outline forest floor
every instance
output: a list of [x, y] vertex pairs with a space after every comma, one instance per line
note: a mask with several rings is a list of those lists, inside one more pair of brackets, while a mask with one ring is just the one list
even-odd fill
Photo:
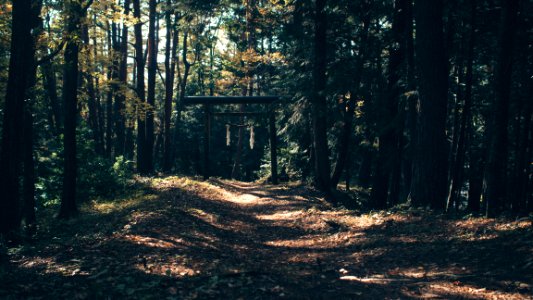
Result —
[[294, 184], [275, 186], [214, 179], [203, 182], [189, 178], [168, 177], [154, 179], [138, 178], [136, 186], [122, 198], [94, 201], [82, 205], [79, 217], [69, 221], [52, 220], [51, 209], [39, 210], [40, 224], [35, 238], [22, 246], [8, 249], [8, 256], [0, 270], [0, 299], [115, 299], [119, 298], [152, 299], [269, 299], [273, 298], [326, 299], [533, 299], [533, 232], [531, 218], [515, 220], [447, 217], [422, 210], [399, 210], [363, 213], [329, 206], [318, 193], [303, 186]]

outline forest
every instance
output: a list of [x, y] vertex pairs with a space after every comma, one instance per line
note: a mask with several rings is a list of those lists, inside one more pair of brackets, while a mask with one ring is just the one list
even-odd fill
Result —
[[0, 1], [0, 299], [332, 299], [531, 299], [533, 292], [533, 2], [525, 0], [43, 0]]

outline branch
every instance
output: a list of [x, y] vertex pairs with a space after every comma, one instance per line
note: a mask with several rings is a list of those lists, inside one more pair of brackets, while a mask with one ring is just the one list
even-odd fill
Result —
[[85, 13], [86, 13], [90, 6], [93, 4], [94, 0], [88, 0], [87, 4], [82, 8], [82, 12]]
[[64, 48], [65, 42], [66, 41], [62, 41], [60, 44], [54, 51], [38, 60], [35, 64], [40, 65], [47, 62], [51, 60]]

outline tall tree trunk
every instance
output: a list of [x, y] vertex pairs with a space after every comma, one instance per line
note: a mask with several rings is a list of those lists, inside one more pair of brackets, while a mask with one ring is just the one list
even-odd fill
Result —
[[470, 129], [471, 123], [472, 92], [473, 80], [473, 68], [474, 52], [476, 12], [476, 0], [471, 0], [471, 6], [470, 27], [466, 67], [465, 84], [464, 101], [462, 113], [460, 119], [460, 127], [458, 136], [456, 156], [454, 162], [451, 173], [451, 188], [447, 208], [458, 207], [460, 195], [464, 180], [464, 170], [466, 150], [466, 141], [467, 133]]
[[[145, 174], [149, 173], [149, 169], [146, 163], [147, 162], [146, 135], [146, 129], [145, 122], [146, 116], [144, 104], [145, 102], [145, 89], [144, 68], [145, 64], [143, 52], [142, 22], [139, 22], [134, 25], [135, 42], [134, 46], [135, 50], [136, 78], [136, 91], [139, 103], [138, 107], [137, 126], [137, 171], [142, 174]], [[134, 17], [140, 20], [141, 15], [140, 0], [133, 0], [133, 13]]]
[[379, 126], [379, 145], [376, 172], [374, 176], [373, 185], [371, 195], [371, 204], [373, 208], [380, 209], [386, 208], [389, 189], [390, 178], [394, 165], [394, 158], [401, 159], [394, 154], [398, 152], [399, 136], [402, 132], [398, 132], [398, 109], [400, 93], [399, 81], [401, 77], [402, 66], [405, 56], [405, 48], [403, 42], [408, 19], [405, 13], [406, 11], [407, 0], [396, 0], [395, 3], [393, 25], [392, 23], [393, 41], [392, 46], [389, 50], [390, 54], [389, 58], [386, 93], [382, 98], [383, 102], [379, 106], [381, 110]]
[[413, 21], [413, 5], [412, 0], [409, 0], [406, 5], [406, 19], [407, 19], [405, 35], [405, 43], [407, 67], [407, 90], [408, 90], [406, 98], [406, 116], [404, 125], [406, 134], [405, 149], [402, 150], [403, 154], [402, 165], [403, 181], [401, 195], [399, 201], [404, 201], [409, 197], [412, 175], [413, 161], [413, 157], [417, 143], [416, 132], [416, 107], [418, 100], [418, 94], [416, 93], [415, 72], [414, 38]]
[[62, 119], [60, 103], [57, 92], [57, 82], [53, 64], [52, 62], [46, 62], [41, 65], [41, 70], [43, 81], [43, 86], [45, 90], [45, 94], [50, 106], [50, 110], [52, 115], [52, 124], [55, 134], [59, 136], [62, 126]]
[[[359, 54], [356, 63], [356, 73], [353, 77], [353, 81], [352, 83], [353, 89], [351, 92], [349, 97], [343, 97], [343, 104], [344, 108], [343, 113], [343, 127], [341, 135], [338, 141], [338, 154], [334, 169], [331, 178], [331, 187], [335, 189], [339, 183], [342, 172], [348, 166], [346, 166], [348, 158], [350, 141], [352, 133], [353, 120], [355, 109], [355, 99], [358, 95], [363, 71], [363, 64], [365, 60], [367, 44], [368, 42], [368, 34], [370, 22], [369, 18], [370, 14], [365, 10], [365, 16], [363, 19], [363, 28], [361, 34], [359, 45]], [[365, 7], [368, 11], [369, 7], [365, 1]]]
[[156, 7], [157, 3], [156, 0], [149, 0], [149, 21], [148, 44], [148, 73], [147, 102], [149, 106], [146, 116], [146, 144], [145, 148], [146, 152], [146, 173], [153, 173], [154, 169], [153, 163], [154, 155], [153, 151], [154, 139], [154, 124], [155, 102], [155, 85], [156, 81], [157, 59], [156, 21], [157, 16]]
[[[169, 9], [165, 15], [167, 29], [166, 38], [165, 63], [165, 91], [164, 114], [164, 143], [163, 166], [163, 172], [169, 172], [172, 167], [172, 147], [171, 126], [172, 102], [174, 95], [174, 87], [175, 71], [177, 56], [177, 47], [178, 43], [177, 34], [178, 33], [176, 29], [178, 19], [176, 15], [174, 23], [173, 24], [171, 16], [172, 11]], [[171, 0], [167, 0], [167, 7], [171, 7]]]
[[2, 193], [0, 197], [0, 236], [18, 230], [20, 225], [21, 217], [20, 192], [20, 179], [19, 181], [23, 144], [23, 124], [25, 108], [25, 99], [29, 96], [32, 74], [35, 70], [35, 43], [31, 31], [39, 26], [39, 17], [41, 5], [41, 1], [13, 1], [12, 8], [11, 40], [8, 79], [6, 90], [2, 128], [2, 144], [0, 158], [0, 189]]
[[[35, 100], [35, 95], [33, 88], [36, 83], [37, 64], [33, 63], [30, 73], [28, 93], [29, 95], [24, 112], [23, 147], [23, 218], [29, 234], [32, 235], [35, 231], [36, 220], [35, 209], [35, 185], [36, 177], [35, 172], [34, 149], [34, 145], [33, 141], [34, 137], [33, 130], [34, 123], [33, 112], [33, 104]], [[38, 10], [40, 12], [40, 6]]]
[[[95, 144], [95, 152], [101, 155], [105, 154], [104, 153], [104, 146], [103, 135], [100, 130], [100, 126], [99, 123], [100, 119], [98, 113], [97, 94], [95, 89], [94, 80], [92, 74], [94, 71], [93, 59], [91, 56], [92, 53], [88, 53], [87, 57], [86, 68], [86, 72], [83, 74], [86, 81], [87, 92], [88, 96], [87, 102], [88, 110], [88, 123], [92, 133]], [[87, 25], [83, 25], [82, 32], [82, 40], [86, 47], [89, 47], [89, 29]], [[96, 55], [93, 56], [96, 58]]]
[[[121, 85], [123, 91], [116, 94], [114, 106], [115, 128], [116, 139], [115, 142], [115, 155], [126, 155], [125, 146], [126, 148], [126, 127], [125, 104], [126, 98], [123, 90], [127, 88], [127, 82], [128, 66], [127, 62], [128, 56], [128, 29], [127, 22], [123, 23], [120, 45], [120, 58], [118, 74], [118, 79]], [[129, 16], [130, 12], [130, 0], [124, 0], [124, 15]]]
[[325, 10], [327, 0], [316, 0], [315, 6], [314, 43], [314, 56], [313, 77], [314, 85], [312, 99], [312, 115], [313, 125], [315, 169], [315, 183], [318, 188], [328, 194], [330, 193], [330, 165], [327, 138], [327, 117], [326, 86], [327, 76], [326, 78], [327, 58], [327, 18]]
[[447, 187], [447, 158], [446, 125], [448, 78], [448, 68], [444, 44], [443, 23], [443, 0], [431, 1], [417, 0], [415, 4], [416, 34], [416, 47], [418, 64], [421, 77], [420, 86], [419, 113], [417, 123], [417, 134], [418, 142], [414, 158], [413, 172], [410, 195], [414, 205], [430, 205], [433, 209], [444, 210], [446, 205]]
[[501, 211], [504, 207], [505, 203], [507, 176], [507, 165], [508, 115], [509, 109], [514, 40], [516, 21], [518, 14], [518, 4], [519, 0], [504, 0], [502, 3], [502, 11], [499, 36], [499, 49], [495, 71], [494, 94], [494, 100], [492, 104], [491, 117], [487, 130], [488, 138], [488, 150], [487, 161], [484, 174], [483, 193], [483, 198], [487, 204], [487, 208], [486, 215], [493, 216]]
[[58, 216], [60, 218], [69, 218], [77, 213], [76, 198], [77, 167], [76, 150], [76, 127], [78, 112], [77, 108], [78, 84], [79, 68], [78, 70], [79, 52], [79, 42], [75, 38], [81, 36], [80, 26], [88, 6], [82, 7], [81, 3], [77, 1], [66, 1], [64, 9], [67, 15], [66, 26], [66, 32], [67, 38], [64, 55], [63, 86], [63, 94], [62, 94], [65, 112], [64, 117], [64, 137], [63, 141], [64, 149], [64, 162], [63, 187], [60, 210]]

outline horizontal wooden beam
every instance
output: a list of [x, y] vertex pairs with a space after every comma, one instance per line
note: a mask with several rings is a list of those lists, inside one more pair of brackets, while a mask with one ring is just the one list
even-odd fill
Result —
[[279, 100], [279, 96], [187, 96], [184, 100], [184, 105], [205, 104], [213, 105], [228, 104], [269, 104]]

